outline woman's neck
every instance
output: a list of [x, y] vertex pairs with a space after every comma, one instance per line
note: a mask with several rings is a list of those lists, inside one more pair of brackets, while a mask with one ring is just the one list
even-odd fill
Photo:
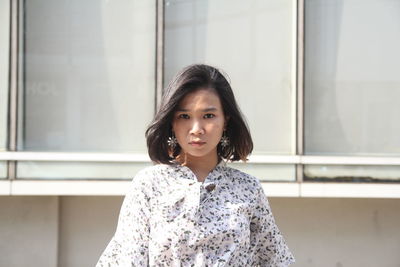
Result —
[[191, 155], [184, 153], [180, 155], [177, 159], [178, 162], [184, 166], [186, 166], [192, 170], [192, 171], [196, 176], [199, 182], [204, 182], [204, 181], [209, 173], [213, 170], [218, 163], [219, 162], [219, 158], [215, 150], [215, 153], [210, 153], [212, 154], [202, 157], [195, 157]]

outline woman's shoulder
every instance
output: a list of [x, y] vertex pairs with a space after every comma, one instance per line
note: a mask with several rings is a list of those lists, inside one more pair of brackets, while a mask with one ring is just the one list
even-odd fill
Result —
[[155, 179], [161, 179], [168, 176], [172, 173], [176, 171], [176, 169], [174, 165], [162, 164], [154, 164], [154, 165], [146, 167], [137, 172], [137, 173], [133, 179], [133, 181], [139, 182], [138, 181], [154, 182]]
[[171, 165], [163, 164], [153, 164], [153, 165], [142, 168], [138, 173], [138, 174], [151, 173], [156, 173], [160, 171], [164, 171], [171, 168], [172, 167]]
[[131, 181], [131, 187], [134, 188], [139, 189], [148, 193], [150, 193], [160, 186], [160, 185], [167, 175], [173, 171], [173, 166], [168, 165], [164, 164], [156, 164], [149, 166], [145, 167], [138, 171]]
[[138, 171], [135, 177], [136, 180], [136, 177], [150, 177], [156, 175], [162, 174], [173, 171], [173, 167], [172, 165], [162, 164], [153, 164], [155, 165], [148, 166]]
[[227, 173], [229, 177], [229, 181], [230, 180], [235, 183], [244, 184], [254, 188], [261, 188], [260, 180], [256, 177], [250, 174], [230, 166], [226, 166]]

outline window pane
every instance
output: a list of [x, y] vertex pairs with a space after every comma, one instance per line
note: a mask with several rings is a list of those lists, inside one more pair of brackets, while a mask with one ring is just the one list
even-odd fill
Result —
[[205, 63], [219, 67], [227, 72], [239, 103], [248, 120], [255, 143], [255, 154], [271, 153], [282, 154], [291, 154], [295, 150], [292, 141], [294, 133], [292, 110], [292, 97], [294, 88], [291, 87], [292, 79], [292, 45], [293, 1], [288, 0], [248, 1], [229, 0], [213, 1], [185, 1], [173, 0], [165, 3], [165, 82], [170, 81], [173, 75], [184, 66], [195, 63]]
[[240, 170], [256, 177], [261, 181], [295, 181], [296, 178], [295, 167], [294, 165], [272, 164], [248, 163], [230, 163], [229, 166]]
[[18, 172], [17, 174], [18, 178], [51, 179], [128, 179], [132, 179], [139, 170], [145, 167], [152, 165], [151, 163], [101, 163], [75, 162], [20, 162], [18, 165]]
[[24, 24], [24, 55], [23, 59], [24, 75], [21, 79], [20, 119], [19, 150], [44, 151], [105, 151], [146, 152], [144, 133], [147, 123], [152, 119], [154, 108], [155, 82], [155, 1], [138, 0], [134, 1], [93, 1], [39, 0], [37, 1], [25, 1]]
[[[7, 146], [6, 142], [7, 138], [7, 117], [8, 101], [9, 61], [9, 44], [10, 40], [9, 36], [10, 18], [10, 1], [4, 0], [0, 0], [0, 60], [0, 151], [5, 151]], [[1, 165], [6, 163], [0, 163]]]
[[323, 181], [346, 182], [400, 182], [400, 166], [345, 166], [325, 165], [327, 166], [319, 165], [311, 165], [305, 166], [304, 173], [304, 181]]
[[336, 1], [308, 0], [306, 6], [305, 89], [305, 149], [307, 154], [385, 155], [400, 155], [400, 106], [397, 101], [400, 97], [400, 1], [384, 0], [358, 0]]

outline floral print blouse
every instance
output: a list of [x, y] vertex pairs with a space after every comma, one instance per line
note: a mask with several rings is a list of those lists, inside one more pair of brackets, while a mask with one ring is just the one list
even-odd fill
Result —
[[267, 199], [257, 178], [227, 166], [222, 160], [208, 175], [204, 182], [198, 182], [196, 176], [188, 167], [177, 164], [167, 165], [161, 164], [146, 168], [139, 172], [133, 180], [121, 208], [116, 232], [97, 263], [96, 267], [109, 266], [193, 266], [197, 267], [204, 266], [287, 266], [294, 262], [294, 258], [288, 248], [275, 222]]

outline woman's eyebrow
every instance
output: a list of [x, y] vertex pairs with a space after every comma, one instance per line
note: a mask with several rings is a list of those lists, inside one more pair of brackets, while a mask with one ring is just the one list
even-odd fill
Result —
[[[206, 108], [202, 110], [202, 112], [217, 111], [217, 108], [213, 107], [208, 107], [210, 108]], [[190, 110], [182, 108], [179, 108], [175, 111], [178, 112], [187, 112]]]
[[214, 107], [210, 107], [202, 110], [204, 111], [203, 112], [215, 111], [218, 109]]

